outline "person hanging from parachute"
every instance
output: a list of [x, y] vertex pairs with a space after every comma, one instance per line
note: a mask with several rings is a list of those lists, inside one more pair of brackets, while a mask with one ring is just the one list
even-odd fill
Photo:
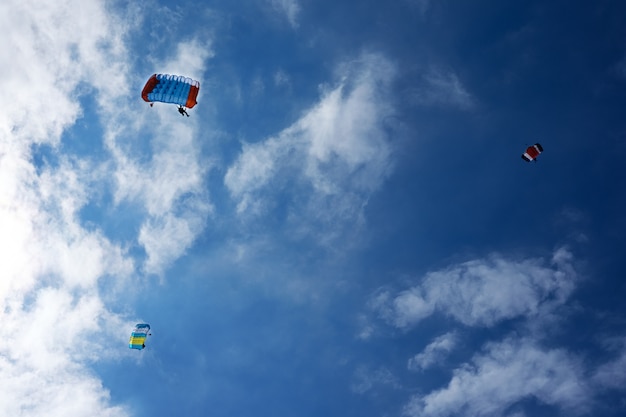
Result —
[[179, 106], [178, 109], [179, 113], [183, 116], [185, 116], [185, 114], [188, 118], [189, 116], [189, 114], [187, 113], [185, 108], [181, 106]]
[[167, 74], [153, 74], [147, 81], [142, 91], [141, 95], [143, 100], [150, 103], [151, 108], [155, 102], [161, 102], [165, 103], [178, 104], [178, 112], [183, 116], [190, 117], [186, 110], [194, 107], [197, 103], [196, 99], [200, 88], [200, 82], [187, 77]]
[[532, 161], [536, 162], [536, 158], [543, 152], [543, 148], [541, 144], [537, 143], [533, 145], [528, 147], [525, 152], [521, 157], [526, 161], [528, 162]]

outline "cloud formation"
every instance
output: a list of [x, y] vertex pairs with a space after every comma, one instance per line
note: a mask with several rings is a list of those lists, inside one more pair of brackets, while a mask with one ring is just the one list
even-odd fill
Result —
[[501, 321], [522, 316], [533, 317], [564, 303], [574, 289], [577, 276], [572, 266], [572, 254], [562, 248], [555, 252], [549, 265], [543, 259], [510, 260], [495, 254], [487, 259], [473, 260], [438, 271], [428, 273], [418, 285], [394, 295], [387, 291], [381, 292], [370, 301], [371, 305], [389, 323], [399, 328], [408, 328], [436, 312], [440, 312], [468, 326], [491, 326]]
[[458, 337], [457, 334], [453, 332], [449, 332], [436, 338], [428, 345], [425, 348], [422, 352], [416, 355], [408, 361], [408, 369], [418, 371], [430, 368], [432, 366], [437, 364], [445, 358], [456, 346]]
[[358, 394], [363, 394], [369, 391], [375, 387], [386, 386], [393, 388], [399, 388], [399, 383], [396, 378], [389, 369], [382, 367], [375, 369], [371, 369], [365, 366], [360, 366], [355, 371], [353, 377], [353, 381], [351, 385], [351, 390]]
[[299, 26], [298, 21], [298, 17], [301, 8], [299, 2], [296, 0], [271, 0], [272, 7], [277, 11], [285, 15], [288, 21], [293, 28], [297, 28]]
[[[55, 417], [95, 414], [105, 416], [126, 416], [131, 414], [124, 407], [111, 405], [108, 392], [88, 367], [88, 363], [108, 357], [114, 346], [126, 342], [115, 336], [115, 329], [128, 325], [107, 310], [97, 294], [80, 292], [77, 296], [66, 288], [45, 287], [33, 293], [34, 300], [25, 306], [14, 298], [9, 302], [2, 315], [3, 326], [0, 330], [0, 391], [0, 411], [3, 415], [34, 417], [43, 415]], [[87, 339], [90, 343], [89, 349], [84, 349]]]
[[594, 382], [603, 387], [615, 389], [623, 390], [626, 385], [626, 337], [617, 342], [617, 354], [615, 358], [608, 362], [603, 364], [596, 369], [592, 377]]
[[[125, 343], [119, 337], [119, 330], [128, 324], [104, 304], [98, 285], [110, 278], [122, 287], [134, 270], [134, 262], [127, 255], [123, 246], [109, 239], [102, 230], [82, 223], [81, 212], [94, 196], [94, 191], [103, 179], [103, 166], [96, 161], [73, 155], [62, 146], [63, 133], [81, 117], [80, 96], [85, 93], [94, 93], [94, 101], [125, 94], [127, 85], [119, 68], [124, 65], [123, 39], [133, 20], [132, 10], [127, 12], [128, 21], [109, 13], [102, 2], [63, 0], [54, 3], [35, 1], [7, 1], [0, 4], [0, 22], [3, 28], [0, 62], [3, 112], [0, 117], [0, 225], [3, 229], [0, 239], [3, 269], [0, 290], [0, 415], [25, 416], [77, 417], [86, 415], [127, 416], [128, 410], [111, 404], [108, 392], [88, 366], [94, 361], [112, 358], [110, 344]], [[43, 149], [50, 158], [39, 161], [34, 155]], [[86, 338], [94, 343], [87, 352], [84, 348]]]
[[521, 400], [533, 398], [545, 404], [555, 406], [565, 410], [572, 416], [586, 413], [591, 398], [590, 389], [585, 381], [583, 369], [579, 359], [562, 349], [546, 349], [527, 338], [510, 338], [501, 342], [488, 344], [484, 352], [475, 356], [471, 362], [456, 369], [447, 387], [427, 394], [414, 396], [404, 410], [404, 414], [408, 416], [440, 417], [461, 415], [484, 416], [506, 415], [505, 411]]
[[[626, 357], [623, 340], [613, 341], [607, 345], [614, 351], [614, 359], [592, 367], [581, 353], [573, 353], [552, 343], [547, 344], [546, 325], [550, 325], [554, 319], [563, 320], [563, 309], [579, 281], [572, 254], [564, 247], [554, 251], [549, 262], [540, 258], [516, 260], [497, 255], [466, 262], [426, 274], [419, 284], [393, 295], [389, 290], [379, 292], [370, 301], [370, 305], [389, 325], [407, 331], [424, 319], [438, 312], [465, 326], [494, 329], [498, 335], [499, 325], [505, 320], [520, 319], [503, 340], [487, 342], [467, 361], [456, 365], [446, 386], [424, 393], [413, 395], [405, 406], [403, 412], [406, 416], [445, 416], [468, 415], [483, 416], [524, 415], [524, 401], [532, 400], [570, 415], [584, 415], [592, 409], [598, 394], [608, 390], [622, 390], [626, 376]], [[460, 349], [457, 333], [453, 331], [436, 338], [419, 353], [408, 360], [408, 370], [420, 371], [438, 366], [455, 349]]]
[[[193, 117], [182, 120], [179, 114], [172, 110], [172, 106], [157, 104], [134, 123], [118, 111], [110, 110], [106, 144], [113, 157], [114, 164], [115, 194], [115, 203], [129, 202], [143, 207], [148, 215], [140, 226], [138, 241], [146, 251], [147, 257], [144, 267], [146, 273], [162, 274], [165, 268], [184, 253], [204, 229], [208, 217], [213, 211], [203, 179], [212, 165], [201, 159], [200, 144], [196, 141], [199, 134], [198, 119]], [[173, 56], [155, 66], [162, 71], [174, 74], [181, 74], [200, 79], [207, 61], [213, 54], [211, 49], [195, 40], [179, 43]], [[151, 135], [149, 154], [132, 152], [127, 145], [128, 132], [116, 130], [118, 125], [135, 126], [134, 134], [139, 137], [147, 132]]]
[[360, 59], [340, 67], [342, 81], [334, 88], [326, 89], [320, 102], [304, 114], [298, 121], [275, 136], [254, 144], [244, 144], [242, 153], [226, 173], [225, 183], [236, 202], [239, 215], [263, 216], [276, 203], [277, 192], [289, 189], [291, 198], [287, 203], [287, 220], [297, 236], [313, 234], [320, 239], [332, 239], [333, 233], [342, 233], [347, 221], [353, 227], [363, 221], [363, 209], [370, 195], [379, 188], [390, 172], [392, 148], [385, 121], [393, 110], [388, 97], [388, 90], [395, 72], [392, 64], [380, 55], [364, 54]]
[[433, 67], [422, 75], [422, 85], [417, 89], [413, 90], [412, 95], [412, 101], [418, 105], [427, 106], [442, 106], [455, 107], [464, 110], [472, 109], [475, 105], [475, 99], [468, 91], [454, 71]]

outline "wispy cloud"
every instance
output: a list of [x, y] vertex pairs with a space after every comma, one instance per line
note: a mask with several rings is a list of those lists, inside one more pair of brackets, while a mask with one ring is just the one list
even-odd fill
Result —
[[[414, 395], [403, 409], [406, 416], [443, 416], [466, 415], [485, 416], [523, 414], [525, 410], [516, 408], [522, 401], [532, 399], [542, 404], [553, 406], [568, 414], [579, 415], [587, 413], [597, 399], [597, 393], [609, 388], [621, 390], [626, 379], [626, 357], [623, 340], [612, 344], [615, 358], [596, 367], [589, 367], [584, 357], [553, 345], [546, 346], [546, 326], [550, 327], [554, 319], [560, 317], [578, 281], [573, 255], [567, 249], [561, 248], [554, 251], [549, 261], [539, 258], [516, 260], [497, 255], [452, 266], [426, 275], [418, 285], [394, 295], [388, 290], [380, 291], [370, 299], [369, 305], [392, 326], [406, 330], [438, 311], [467, 326], [489, 327], [497, 331], [503, 320], [520, 318], [517, 330], [501, 341], [487, 342], [469, 362], [458, 364], [446, 386], [424, 394]], [[458, 335], [453, 331], [436, 338], [419, 353], [408, 360], [408, 369], [420, 371], [440, 364], [454, 348], [458, 348]]]
[[523, 338], [510, 338], [501, 342], [487, 344], [484, 353], [476, 355], [471, 362], [456, 369], [447, 387], [424, 395], [416, 395], [405, 408], [404, 414], [408, 416], [436, 416], [440, 417], [462, 415], [483, 416], [504, 415], [507, 409], [521, 400], [533, 398], [544, 404], [556, 406], [575, 416], [586, 413], [591, 399], [591, 391], [585, 381], [583, 368], [579, 359], [563, 350], [543, 348], [531, 340]]
[[462, 83], [457, 74], [453, 71], [433, 67], [422, 75], [422, 82], [420, 87], [412, 91], [411, 96], [411, 100], [417, 104], [427, 106], [444, 106], [455, 107], [464, 110], [469, 110], [475, 106], [475, 100]]
[[370, 194], [378, 189], [390, 171], [392, 148], [388, 131], [385, 126], [386, 120], [393, 110], [387, 96], [394, 69], [390, 62], [377, 54], [365, 54], [360, 59], [340, 67], [342, 82], [333, 88], [326, 89], [320, 102], [303, 115], [301, 119], [275, 136], [254, 144], [244, 144], [242, 153], [225, 175], [225, 184], [238, 203], [238, 212], [242, 215], [263, 215], [279, 191], [290, 189], [287, 220], [296, 235], [315, 234], [320, 240], [329, 239], [335, 233], [344, 231], [345, 224], [358, 225], [363, 220], [362, 213]]
[[353, 381], [351, 385], [351, 390], [358, 394], [363, 394], [376, 387], [385, 386], [393, 388], [399, 388], [400, 385], [397, 379], [391, 372], [389, 369], [382, 367], [375, 369], [371, 369], [366, 366], [359, 366], [356, 370], [353, 376]]
[[411, 370], [418, 370], [416, 371], [427, 369], [443, 360], [456, 346], [458, 337], [456, 333], [450, 332], [436, 338], [420, 353], [411, 358], [408, 363], [408, 368]]
[[593, 381], [603, 387], [623, 390], [626, 385], [626, 338], [619, 340], [617, 344], [616, 355], [612, 360], [599, 366], [595, 371], [593, 375]]
[[551, 308], [562, 304], [569, 296], [574, 289], [577, 276], [572, 264], [572, 255], [565, 249], [559, 249], [554, 253], [550, 264], [541, 259], [510, 260], [498, 255], [494, 255], [487, 259], [481, 259], [467, 262], [438, 271], [428, 273], [418, 285], [394, 295], [384, 291], [376, 295], [369, 303], [388, 322], [399, 328], [409, 328], [437, 311], [447, 315], [466, 325], [473, 326], [491, 326], [500, 321], [522, 316], [535, 316]]
[[273, 77], [274, 81], [274, 85], [280, 87], [284, 87], [291, 88], [291, 80], [289, 74], [287, 74], [284, 70], [280, 69], [275, 72]]
[[293, 28], [299, 27], [298, 18], [301, 8], [298, 0], [270, 0], [273, 8], [280, 13], [285, 15], [288, 21]]

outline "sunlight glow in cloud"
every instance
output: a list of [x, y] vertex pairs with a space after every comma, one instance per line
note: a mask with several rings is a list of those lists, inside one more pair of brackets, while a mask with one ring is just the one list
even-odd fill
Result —
[[[0, 99], [5, 109], [0, 118], [0, 223], [4, 231], [0, 236], [0, 248], [3, 258], [0, 292], [0, 416], [26, 416], [76, 417], [85, 415], [126, 416], [127, 410], [110, 404], [108, 392], [87, 367], [93, 361], [110, 357], [110, 343], [125, 343], [118, 338], [117, 329], [126, 324], [103, 304], [98, 291], [98, 283], [113, 276], [121, 283], [133, 272], [134, 264], [120, 245], [112, 242], [98, 229], [84, 227], [80, 219], [80, 210], [90, 201], [94, 184], [101, 181], [101, 167], [92, 161], [60, 153], [61, 134], [81, 116], [78, 98], [87, 85], [95, 87], [103, 95], [124, 92], [119, 78], [112, 76], [104, 83], [100, 74], [106, 74], [118, 65], [124, 56], [120, 43], [127, 27], [126, 22], [108, 14], [101, 2], [65, 0], [53, 3], [10, 1], [0, 4], [0, 22], [3, 28], [3, 46], [0, 50], [0, 64], [3, 75], [0, 86], [5, 93]], [[57, 162], [38, 165], [34, 162], [33, 151], [43, 146]], [[79, 342], [91, 337], [95, 344], [87, 351]]]
[[[613, 47], [592, 49], [622, 29], [609, 1], [563, 15], [557, 6], [496, 6], [487, 14], [430, 0], [329, 4], [287, 0], [197, 3], [82, 0], [6, 0], [0, 3], [0, 104], [0, 417], [123, 417], [185, 415], [285, 415], [447, 417], [522, 417], [538, 415], [620, 415], [626, 378], [626, 344], [620, 295], [623, 233], [620, 178], [606, 181], [620, 164], [622, 118], [612, 110], [620, 99], [612, 87], [626, 79], [626, 59]], [[564, 125], [562, 135], [551, 135], [553, 157], [529, 172], [519, 159], [516, 142], [516, 120], [529, 120], [542, 109], [557, 109], [566, 100], [571, 114], [589, 114], [583, 129]], [[184, 75], [202, 82], [197, 106], [182, 118], [174, 105], [143, 103], [139, 91], [153, 71]], [[128, 350], [129, 330], [144, 318], [156, 330], [145, 351]], [[464, 250], [482, 254], [498, 245], [518, 250], [517, 255], [492, 254], [433, 268]], [[510, 146], [512, 162], [454, 164], [479, 147], [486, 162]], [[549, 198], [519, 199], [518, 182], [539, 184]], [[524, 256], [525, 248], [552, 248], [560, 229], [575, 246]], [[581, 178], [608, 186], [591, 198], [573, 185]], [[504, 233], [516, 224], [507, 207], [532, 219], [523, 233]], [[485, 198], [473, 207], [467, 183], [480, 184]], [[544, 117], [526, 128], [550, 133], [554, 118]], [[574, 141], [593, 131], [607, 146]], [[444, 207], [462, 207], [464, 218], [451, 222]], [[559, 77], [573, 61], [582, 63], [570, 77]], [[595, 166], [579, 163], [593, 147]], [[492, 58], [467, 64], [466, 56], [479, 57], [487, 52]]]

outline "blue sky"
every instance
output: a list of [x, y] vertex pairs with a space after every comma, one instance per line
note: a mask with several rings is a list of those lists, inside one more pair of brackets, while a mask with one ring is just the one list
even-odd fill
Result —
[[[528, 1], [513, 5], [491, 0], [460, 2], [440, 0], [349, 1], [265, 0], [190, 2], [9, 1], [0, 4], [3, 112], [0, 116], [0, 252], [0, 415], [25, 417], [134, 416], [485, 416], [622, 416], [626, 410], [625, 232], [626, 80], [626, 7], [619, 2]], [[156, 72], [186, 75], [201, 82], [197, 105], [181, 118], [173, 105], [158, 103], [151, 109], [139, 96], [146, 79]], [[140, 321], [152, 324], [152, 334], [144, 351], [128, 350], [129, 333]], [[538, 141], [546, 150], [534, 164], [519, 158], [526, 147]]]

